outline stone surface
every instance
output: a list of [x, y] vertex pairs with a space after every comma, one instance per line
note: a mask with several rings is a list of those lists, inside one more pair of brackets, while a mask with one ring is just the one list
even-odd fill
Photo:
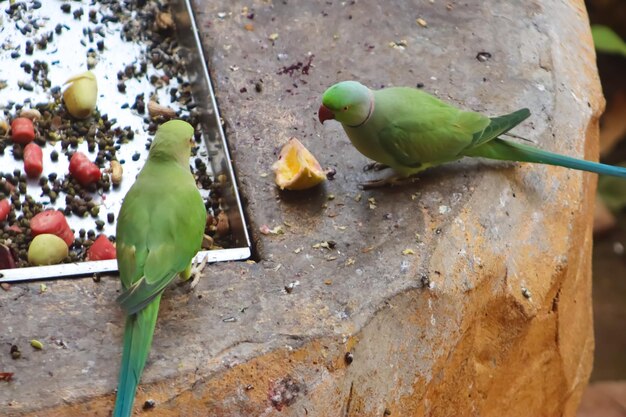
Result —
[[[593, 347], [590, 276], [591, 225], [595, 176], [560, 168], [466, 160], [428, 171], [413, 186], [360, 193], [355, 184], [373, 175], [360, 170], [367, 161], [350, 146], [339, 126], [315, 121], [320, 95], [332, 82], [355, 78], [373, 87], [424, 83], [424, 89], [460, 106], [496, 115], [527, 106], [534, 116], [515, 132], [550, 150], [593, 159], [597, 156], [597, 117], [603, 106], [583, 1], [545, 2], [470, 1], [466, 2], [382, 2], [286, 2], [196, 1], [200, 30], [206, 46], [255, 244], [256, 262], [211, 265], [193, 294], [184, 287], [168, 288], [163, 299], [152, 350], [136, 402], [137, 416], [147, 398], [157, 403], [150, 416], [394, 416], [443, 415], [574, 416], [591, 369]], [[105, 277], [98, 283], [90, 279], [51, 281], [43, 294], [38, 284], [18, 285], [0, 293], [0, 371], [15, 372], [13, 382], [0, 382], [0, 414], [11, 416], [109, 416], [112, 408], [121, 348], [123, 316], [113, 301], [119, 291], [116, 277]], [[278, 148], [291, 136], [297, 136], [325, 166], [337, 169], [335, 179], [314, 190], [301, 193], [278, 192], [269, 173]], [[259, 227], [282, 225], [285, 235], [260, 235]], [[18, 344], [23, 358], [11, 361], [9, 345]], [[33, 350], [27, 342], [34, 337], [45, 344], [42, 351]], [[314, 248], [316, 242], [335, 241], [334, 249]], [[484, 50], [492, 57], [483, 63], [475, 57]], [[406, 39], [405, 49], [388, 45]], [[420, 16], [429, 27], [415, 23]], [[415, 254], [401, 255], [409, 247]]]

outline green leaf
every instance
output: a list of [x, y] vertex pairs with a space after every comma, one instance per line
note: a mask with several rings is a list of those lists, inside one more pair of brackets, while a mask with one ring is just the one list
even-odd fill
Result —
[[626, 43], [609, 27], [602, 25], [592, 25], [591, 29], [595, 47], [597, 51], [606, 53], [619, 54], [626, 56]]
[[[599, 177], [597, 190], [600, 196], [609, 210], [614, 213], [618, 213], [626, 208], [626, 182], [621, 178], [604, 175], [600, 175]], [[621, 167], [626, 167], [626, 163], [623, 162], [617, 165]]]

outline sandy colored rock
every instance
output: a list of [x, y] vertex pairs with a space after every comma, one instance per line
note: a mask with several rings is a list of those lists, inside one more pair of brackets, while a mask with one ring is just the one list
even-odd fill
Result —
[[[208, 54], [255, 245], [257, 263], [212, 264], [192, 294], [185, 286], [169, 288], [163, 298], [153, 346], [136, 400], [136, 416], [147, 398], [156, 402], [149, 416], [276, 416], [287, 417], [454, 416], [574, 416], [590, 372], [593, 347], [591, 304], [590, 257], [595, 176], [553, 167], [465, 160], [428, 171], [413, 185], [386, 190], [358, 191], [356, 184], [377, 174], [361, 172], [366, 160], [352, 148], [339, 126], [315, 121], [321, 92], [337, 80], [356, 78], [372, 87], [423, 83], [423, 89], [460, 106], [494, 115], [529, 106], [534, 115], [516, 131], [546, 149], [586, 158], [597, 157], [598, 117], [603, 105], [583, 1], [529, 2], [470, 1], [447, 7], [445, 2], [410, 4], [406, 2], [246, 2], [224, 0], [210, 3], [196, 1], [199, 24]], [[14, 372], [14, 380], [0, 389], [0, 414], [10, 416], [109, 416], [113, 405], [123, 327], [122, 314], [114, 303], [120, 287], [115, 277], [105, 277], [99, 282], [85, 279], [50, 282], [45, 293], [38, 292], [38, 284], [16, 285], [1, 293], [0, 371]], [[269, 173], [278, 146], [296, 134], [325, 167], [336, 169], [335, 179], [306, 193], [278, 192]], [[261, 225], [284, 227], [285, 235], [258, 234]], [[12, 360], [8, 352], [11, 344], [19, 345], [23, 359]], [[34, 352], [27, 343], [38, 338], [47, 349]], [[254, 32], [243, 29], [253, 11]], [[388, 44], [405, 39], [404, 48], [391, 48]], [[490, 59], [478, 61], [479, 52], [490, 52]], [[415, 24], [417, 16], [428, 22], [428, 28]], [[329, 249], [316, 244], [333, 241]]]

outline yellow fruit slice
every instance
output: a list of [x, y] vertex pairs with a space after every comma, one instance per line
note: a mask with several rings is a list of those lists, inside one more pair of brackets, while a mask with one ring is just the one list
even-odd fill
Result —
[[302, 190], [314, 187], [326, 179], [326, 176], [317, 160], [299, 140], [294, 137], [289, 140], [282, 148], [279, 155], [279, 159], [273, 164], [272, 168], [275, 174], [275, 182], [281, 189], [294, 190]]

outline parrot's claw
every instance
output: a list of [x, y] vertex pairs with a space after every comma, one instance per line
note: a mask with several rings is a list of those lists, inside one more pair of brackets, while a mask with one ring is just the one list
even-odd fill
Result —
[[364, 173], [365, 172], [372, 171], [380, 171], [385, 169], [390, 168], [389, 166], [381, 163], [375, 162], [374, 162], [366, 164], [363, 168]]
[[201, 276], [202, 272], [206, 265], [208, 261], [209, 256], [207, 254], [203, 259], [194, 265], [191, 270], [190, 277], [191, 279], [190, 284], [190, 288], [191, 292], [195, 288], [198, 283]]
[[410, 184], [418, 180], [418, 177], [414, 176], [404, 177], [394, 176], [391, 176], [375, 180], [359, 183], [359, 187], [364, 190], [401, 185]]

